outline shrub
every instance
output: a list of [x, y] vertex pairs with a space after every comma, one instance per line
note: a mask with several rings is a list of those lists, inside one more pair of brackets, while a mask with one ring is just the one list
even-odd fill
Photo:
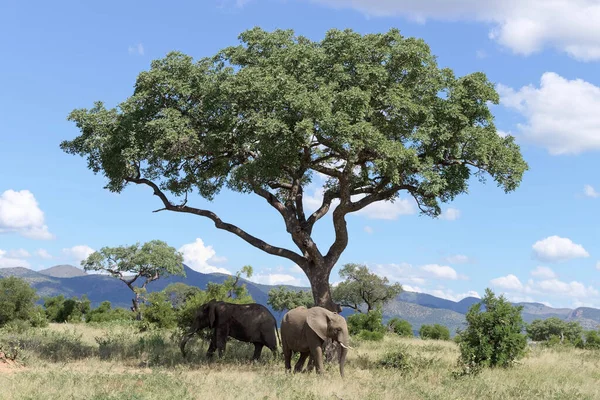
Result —
[[385, 328], [382, 322], [382, 313], [381, 309], [376, 309], [378, 310], [373, 310], [367, 313], [357, 313], [352, 315], [347, 318], [347, 323], [350, 335], [358, 335], [361, 331], [380, 332], [384, 333]]
[[419, 331], [419, 336], [423, 339], [446, 340], [450, 340], [450, 332], [448, 328], [442, 325], [438, 324], [432, 325], [422, 325]]
[[384, 337], [384, 332], [382, 331], [374, 331], [362, 330], [357, 334], [358, 338], [362, 340], [375, 341], [381, 341]]
[[[467, 327], [460, 335], [459, 347], [461, 354], [458, 362], [463, 368], [464, 373], [476, 373], [483, 367], [509, 367], [519, 358], [523, 356], [527, 344], [525, 335], [521, 334], [524, 325], [521, 315], [522, 306], [514, 306], [502, 296], [496, 297], [490, 289], [486, 289], [486, 293], [481, 302], [473, 305], [466, 315]], [[481, 311], [481, 303], [485, 306], [485, 311]]]
[[[15, 277], [0, 278], [0, 327], [14, 320], [30, 321], [36, 312], [35, 302], [38, 300], [35, 289], [31, 288], [29, 284], [23, 279]], [[36, 321], [39, 316], [35, 316]]]
[[394, 369], [399, 371], [400, 375], [406, 375], [432, 366], [440, 361], [440, 359], [423, 357], [421, 354], [411, 355], [408, 350], [408, 346], [403, 346], [388, 352], [378, 361], [378, 366], [385, 369]]
[[174, 328], [177, 324], [177, 318], [176, 313], [168, 296], [163, 292], [153, 292], [148, 295], [147, 303], [142, 306], [142, 314], [145, 322], [152, 324], [159, 328]]
[[585, 331], [583, 335], [585, 340], [580, 338], [575, 344], [576, 347], [583, 349], [600, 349], [600, 333], [597, 331], [591, 330], [589, 331]]
[[103, 323], [115, 321], [130, 321], [134, 319], [134, 313], [130, 311], [126, 310], [122, 308], [118, 308], [112, 309], [110, 301], [103, 301], [97, 308], [92, 310], [87, 314], [86, 318], [86, 322], [89, 323], [95, 322], [96, 323]]
[[45, 312], [48, 320], [52, 322], [62, 323], [65, 322], [81, 322], [86, 314], [90, 312], [90, 301], [84, 294], [80, 300], [76, 297], [67, 299], [62, 295], [52, 297], [48, 297], [44, 299]]
[[412, 328], [412, 326], [408, 321], [397, 318], [393, 318], [388, 321], [388, 328], [393, 332], [403, 337], [413, 337], [414, 335]]

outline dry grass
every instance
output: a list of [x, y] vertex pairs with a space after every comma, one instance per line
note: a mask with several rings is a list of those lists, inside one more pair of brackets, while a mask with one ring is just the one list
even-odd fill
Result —
[[[247, 362], [253, 348], [233, 342], [229, 346], [226, 359], [209, 364], [202, 356], [203, 350], [197, 340], [189, 349], [193, 349], [190, 361], [183, 361], [176, 350], [176, 342], [168, 334], [136, 333], [131, 327], [115, 326], [108, 328], [84, 326], [55, 325], [47, 328], [45, 347], [62, 336], [78, 341], [72, 348], [55, 346], [57, 353], [52, 357], [32, 345], [27, 351], [26, 366], [9, 374], [0, 372], [0, 399], [235, 399], [487, 399], [600, 399], [600, 358], [598, 353], [580, 350], [536, 348], [514, 368], [506, 370], [487, 370], [475, 377], [456, 378], [452, 375], [459, 352], [453, 343], [388, 337], [382, 342], [353, 342], [355, 349], [349, 356], [345, 380], [339, 377], [336, 365], [328, 365], [325, 375], [305, 374], [285, 374], [282, 360], [272, 361], [270, 352], [264, 351], [262, 362], [255, 364]], [[380, 369], [376, 364], [385, 354], [398, 349], [410, 354], [408, 370]], [[96, 337], [112, 338], [125, 341], [126, 351], [110, 353], [108, 359], [100, 359]], [[77, 357], [79, 349], [85, 349], [86, 357]], [[88, 355], [88, 347], [93, 349], [92, 355]]]

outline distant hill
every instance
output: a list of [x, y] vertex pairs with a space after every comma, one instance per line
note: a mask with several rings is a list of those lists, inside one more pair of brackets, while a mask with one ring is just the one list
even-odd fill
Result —
[[80, 268], [75, 267], [71, 265], [59, 265], [46, 269], [38, 271], [41, 274], [53, 277], [62, 278], [68, 278], [80, 276], [85, 276], [88, 274]]
[[[80, 269], [70, 265], [59, 265], [38, 272], [22, 267], [0, 269], [0, 277], [17, 276], [24, 279], [37, 290], [40, 297], [62, 295], [67, 297], [87, 295], [94, 307], [106, 300], [119, 307], [131, 307], [131, 293], [122, 282], [109, 276], [86, 273]], [[383, 310], [384, 322], [394, 317], [405, 319], [411, 323], [416, 333], [421, 325], [438, 323], [447, 326], [453, 334], [465, 325], [465, 315], [471, 306], [479, 302], [479, 298], [469, 297], [457, 302], [422, 293], [410, 292], [402, 292], [397, 298], [386, 305]], [[596, 329], [600, 324], [600, 309], [582, 307], [575, 309], [549, 307], [539, 303], [515, 303], [523, 307], [522, 316], [526, 322], [553, 317], [568, 321], [578, 321], [587, 329]], [[228, 277], [222, 274], [203, 274], [184, 266], [186, 277], [174, 276], [160, 279], [148, 285], [149, 292], [162, 290], [171, 283], [179, 282], [205, 289], [209, 282], [221, 283]], [[247, 286], [249, 292], [257, 303], [267, 306], [268, 293], [274, 286], [254, 283], [246, 280], [242, 280]], [[310, 288], [282, 285], [291, 290], [308, 290]], [[347, 316], [353, 314], [352, 310], [344, 309], [342, 315]], [[278, 321], [282, 318], [283, 312], [273, 312]]]

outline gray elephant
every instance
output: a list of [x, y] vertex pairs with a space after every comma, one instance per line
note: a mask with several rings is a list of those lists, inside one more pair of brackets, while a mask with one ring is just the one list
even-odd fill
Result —
[[212, 300], [201, 306], [197, 312], [191, 328], [181, 341], [180, 348], [185, 358], [185, 345], [194, 334], [207, 327], [213, 330], [211, 341], [206, 356], [211, 359], [216, 349], [219, 351], [219, 357], [223, 356], [228, 336], [241, 341], [253, 343], [255, 348], [252, 360], [258, 360], [265, 345], [276, 355], [278, 331], [275, 318], [267, 308], [259, 304], [234, 304]]
[[340, 375], [344, 377], [344, 365], [349, 347], [349, 335], [346, 320], [340, 315], [321, 307], [313, 307], [309, 309], [302, 306], [289, 311], [284, 315], [281, 325], [281, 338], [286, 370], [291, 370], [291, 358], [294, 352], [300, 352], [300, 357], [294, 368], [294, 372], [301, 372], [307, 357], [311, 357], [319, 374], [323, 372], [323, 344], [328, 337], [341, 346], [339, 357], [339, 365]]

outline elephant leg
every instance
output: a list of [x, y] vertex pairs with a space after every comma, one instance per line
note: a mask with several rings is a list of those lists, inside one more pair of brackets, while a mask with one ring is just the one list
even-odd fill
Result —
[[261, 355], [262, 349], [264, 345], [261, 343], [254, 343], [254, 348], [255, 346], [254, 353], [252, 359], [254, 361], [259, 360]]
[[216, 335], [216, 346], [219, 354], [219, 358], [222, 358], [224, 352], [226, 348], [226, 346], [228, 335], [228, 329], [224, 328], [219, 329], [218, 327], [215, 331]]
[[310, 354], [313, 359], [317, 374], [321, 374], [323, 371], [323, 351], [321, 347], [322, 346], [315, 346], [310, 348]]
[[295, 365], [294, 370], [294, 372], [302, 372], [305, 362], [310, 353], [308, 352], [302, 352], [299, 359]]
[[213, 337], [213, 339], [211, 339], [206, 355], [206, 357], [211, 360], [217, 348], [216, 341]]
[[290, 371], [291, 369], [291, 360], [293, 353], [291, 349], [285, 348], [283, 350], [285, 367], [286, 371]]

